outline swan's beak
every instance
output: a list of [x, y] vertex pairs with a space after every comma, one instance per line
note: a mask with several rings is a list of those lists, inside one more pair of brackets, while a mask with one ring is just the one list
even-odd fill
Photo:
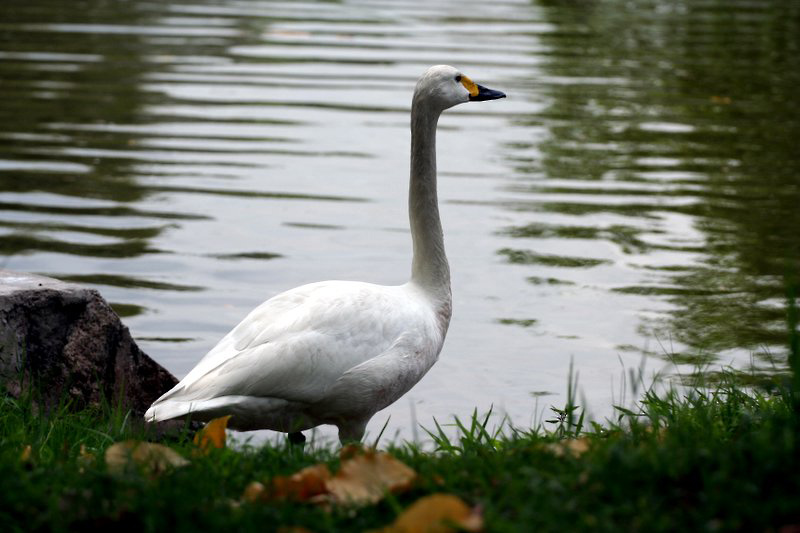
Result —
[[493, 90], [478, 84], [473, 85], [478, 89], [477, 94], [473, 94], [472, 95], [473, 91], [470, 92], [469, 101], [480, 101], [493, 100], [503, 98], [507, 95], [501, 91]]

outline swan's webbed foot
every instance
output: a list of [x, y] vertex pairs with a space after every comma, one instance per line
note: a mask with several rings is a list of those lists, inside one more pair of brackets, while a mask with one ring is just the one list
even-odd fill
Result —
[[306, 441], [306, 437], [302, 434], [304, 433], [297, 431], [299, 432], [292, 432], [288, 433], [288, 439], [290, 444], [294, 446], [297, 445], [303, 447]]

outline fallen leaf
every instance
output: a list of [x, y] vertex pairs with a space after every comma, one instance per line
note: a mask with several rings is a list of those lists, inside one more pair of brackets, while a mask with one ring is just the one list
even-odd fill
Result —
[[114, 474], [121, 474], [133, 466], [140, 468], [150, 475], [157, 475], [171, 469], [188, 465], [189, 461], [170, 448], [159, 444], [129, 440], [113, 444], [107, 449], [105, 455], [105, 460], [108, 470]]
[[339, 504], [360, 505], [375, 503], [381, 500], [387, 492], [397, 493], [409, 488], [416, 477], [416, 472], [412, 469], [387, 453], [370, 450], [342, 462], [339, 472], [331, 479], [327, 481], [326, 486], [332, 501]]
[[95, 457], [94, 453], [90, 453], [83, 442], [80, 446], [78, 458], [80, 461], [89, 462], [94, 461]]
[[24, 463], [29, 462], [31, 458], [32, 452], [32, 446], [29, 444], [24, 447], [20, 455], [19, 461]]
[[226, 429], [228, 421], [232, 416], [228, 415], [222, 417], [216, 418], [210, 421], [199, 431], [195, 435], [193, 441], [197, 449], [198, 455], [206, 455], [213, 449], [217, 449], [224, 448], [226, 444]]
[[315, 497], [327, 493], [326, 482], [332, 476], [326, 464], [317, 464], [305, 468], [290, 476], [275, 476], [267, 486], [255, 480], [246, 486], [242, 499], [248, 502], [288, 501], [310, 501]]
[[298, 501], [306, 501], [318, 495], [326, 493], [328, 489], [326, 484], [331, 478], [331, 474], [326, 464], [318, 464], [307, 467], [292, 475], [287, 477], [277, 477], [272, 480], [271, 487], [273, 498]]
[[352, 458], [365, 452], [364, 447], [360, 444], [351, 444], [343, 445], [339, 452], [339, 457], [341, 461], [344, 461]]
[[298, 501], [306, 501], [316, 496], [327, 492], [327, 481], [331, 479], [331, 474], [326, 464], [318, 464], [307, 467], [292, 475], [287, 477], [277, 477], [272, 480], [271, 487], [273, 498]]
[[277, 529], [277, 533], [313, 533], [306, 528], [299, 526], [282, 526]]
[[446, 533], [460, 531], [480, 532], [483, 527], [483, 521], [481, 513], [477, 510], [470, 507], [455, 495], [439, 493], [427, 496], [418, 500], [397, 517], [393, 523], [386, 527], [376, 531], [373, 533], [415, 533], [419, 532], [434, 533]]
[[242, 496], [242, 500], [250, 503], [254, 503], [263, 499], [266, 492], [266, 487], [261, 483], [257, 481], [252, 481], [246, 486]]
[[587, 437], [579, 437], [577, 438], [564, 440], [547, 445], [547, 448], [557, 456], [561, 457], [569, 453], [574, 456], [577, 457], [589, 450], [590, 444]]
[[95, 455], [88, 451], [84, 443], [81, 443], [79, 453], [77, 458], [77, 462], [79, 466], [78, 470], [81, 474], [85, 472], [85, 467], [95, 461]]
[[666, 437], [667, 433], [667, 428], [663, 426], [656, 429], [653, 428], [653, 426], [649, 426], [645, 428], [646, 433], [654, 434], [659, 442], [663, 442]]
[[255, 481], [247, 485], [241, 499], [248, 502], [295, 501], [317, 503], [329, 508], [331, 504], [348, 505], [363, 505], [380, 501], [387, 492], [397, 493], [409, 488], [416, 477], [416, 472], [387, 453], [370, 450], [366, 451], [359, 447], [346, 447], [341, 455], [348, 458], [342, 460], [340, 470], [333, 477], [325, 463], [309, 466], [290, 476], [276, 476], [267, 484]]

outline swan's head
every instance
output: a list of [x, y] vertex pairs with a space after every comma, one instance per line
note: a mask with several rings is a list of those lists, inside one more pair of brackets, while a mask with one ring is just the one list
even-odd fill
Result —
[[455, 105], [471, 101], [481, 101], [498, 99], [507, 96], [502, 92], [490, 89], [477, 84], [457, 69], [448, 65], [438, 65], [429, 68], [417, 83], [414, 95], [414, 102], [423, 102], [436, 108], [440, 111], [447, 109]]

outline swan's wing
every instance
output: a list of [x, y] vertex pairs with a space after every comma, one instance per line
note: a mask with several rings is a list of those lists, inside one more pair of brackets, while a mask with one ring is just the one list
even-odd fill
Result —
[[300, 287], [274, 297], [254, 310], [210, 351], [190, 373], [173, 389], [160, 398], [156, 403], [166, 400], [200, 400], [226, 395], [246, 395], [287, 399], [293, 401], [313, 403], [322, 399], [344, 373], [384, 352], [402, 335], [423, 336], [431, 325], [425, 307], [398, 287], [385, 287], [363, 283], [338, 281], [317, 283]]
[[385, 351], [379, 355], [349, 369], [339, 377], [329, 391], [328, 397], [323, 405], [319, 406], [322, 415], [334, 418], [337, 413], [348, 412], [352, 413], [358, 406], [363, 406], [369, 415], [391, 404], [413, 387], [427, 372], [433, 364], [441, 344], [434, 338], [426, 338], [421, 344], [419, 338], [412, 334], [404, 334], [399, 338]]

